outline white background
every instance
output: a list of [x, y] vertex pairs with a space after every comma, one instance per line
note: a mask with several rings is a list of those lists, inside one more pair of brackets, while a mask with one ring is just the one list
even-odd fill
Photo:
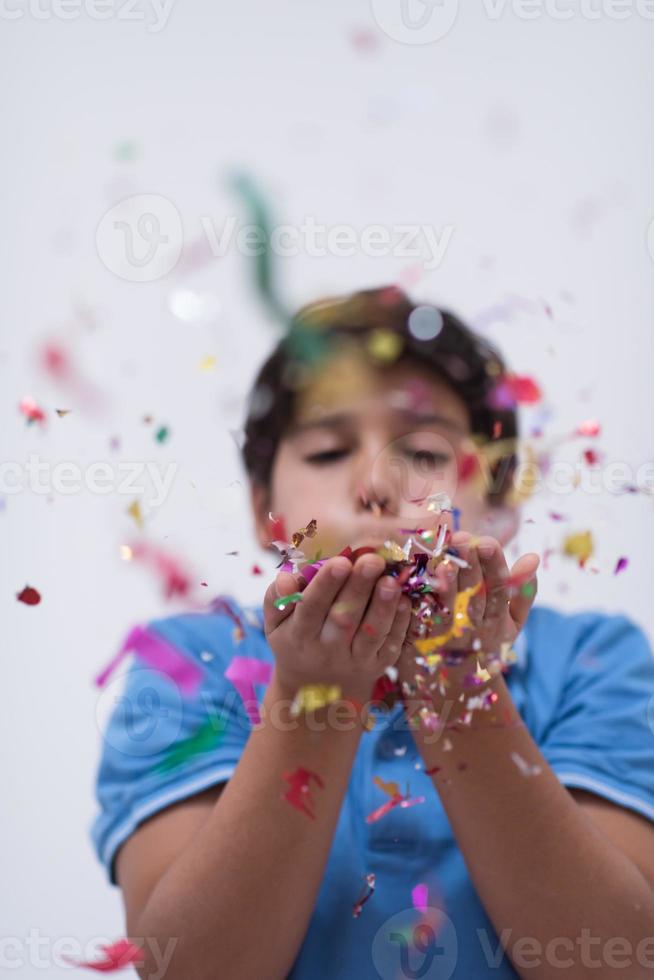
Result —
[[[84, 10], [68, 22], [7, 0], [0, 18], [2, 254], [0, 377], [3, 460], [23, 463], [32, 452], [53, 463], [150, 460], [178, 465], [172, 492], [161, 508], [146, 510], [146, 536], [180, 554], [212, 594], [229, 590], [243, 600], [258, 602], [267, 581], [249, 573], [255, 560], [270, 574], [274, 563], [255, 546], [232, 430], [241, 425], [244, 395], [258, 365], [278, 335], [250, 285], [248, 261], [235, 250], [185, 272], [182, 266], [155, 282], [128, 282], [109, 271], [96, 250], [96, 230], [104, 212], [130, 194], [157, 194], [171, 201], [181, 216], [186, 244], [202, 238], [202, 215], [220, 228], [230, 214], [243, 215], [227, 180], [236, 169], [256, 176], [280, 222], [299, 225], [308, 215], [327, 226], [421, 223], [454, 228], [443, 263], [415, 284], [413, 295], [446, 304], [470, 318], [512, 294], [526, 301], [522, 312], [489, 328], [517, 371], [535, 375], [545, 388], [551, 437], [567, 434], [588, 417], [601, 421], [604, 458], [638, 467], [652, 458], [653, 260], [646, 241], [654, 210], [653, 22], [634, 11], [622, 22], [609, 16], [524, 20], [509, 7], [494, 20], [477, 0], [467, 1], [449, 35], [431, 44], [400, 43], [379, 29], [365, 0], [251, 2], [227, 5], [205, 0], [177, 0], [163, 29], [154, 32], [150, 7], [144, 19], [127, 20], [117, 3], [109, 20], [95, 20]], [[4, 496], [0, 515], [3, 727], [2, 934], [17, 938], [20, 977], [59, 976], [50, 951], [58, 937], [115, 939], [124, 932], [119, 892], [108, 887], [88, 841], [102, 712], [91, 678], [117, 648], [129, 625], [178, 608], [163, 601], [155, 578], [120, 559], [119, 546], [139, 534], [126, 510], [134, 495], [26, 491]], [[597, 547], [591, 572], [555, 556], [541, 576], [541, 600], [573, 611], [590, 607], [624, 611], [654, 633], [650, 570], [652, 498], [578, 493], [537, 497], [526, 510], [521, 549], [558, 548], [567, 531], [593, 529]], [[310, 257], [303, 253], [281, 262], [281, 288], [291, 306], [323, 294], [395, 282], [417, 263], [399, 256]], [[90, 413], [70, 385], [58, 386], [38, 368], [37, 353], [47, 339], [63, 345], [83, 377], [104, 393], [103, 409]], [[218, 313], [186, 323], [171, 312], [171, 297], [179, 288], [213, 294]], [[48, 425], [27, 427], [16, 406], [30, 394], [48, 411]], [[43, 592], [41, 605], [27, 608], [14, 597], [28, 583]], [[39, 969], [25, 942], [31, 929], [46, 940]], [[564, 445], [565, 457], [576, 461], [584, 442]], [[198, 365], [208, 355], [216, 356], [216, 371], [203, 373]], [[158, 445], [153, 430], [169, 424], [169, 441]], [[611, 571], [621, 554], [631, 561], [618, 578]], [[566, 524], [548, 518], [551, 509], [566, 515]], [[59, 419], [53, 409], [73, 407], [71, 414]]]

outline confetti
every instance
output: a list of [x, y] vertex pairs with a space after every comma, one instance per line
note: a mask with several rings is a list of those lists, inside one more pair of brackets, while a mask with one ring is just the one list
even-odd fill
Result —
[[620, 557], [617, 562], [614, 571], [614, 576], [624, 571], [628, 567], [629, 561], [628, 557]]
[[234, 685], [242, 700], [247, 714], [253, 726], [259, 724], [261, 720], [254, 687], [255, 684], [268, 684], [272, 675], [273, 665], [254, 658], [237, 655], [233, 657], [225, 672], [224, 676]]
[[528, 777], [540, 774], [543, 768], [538, 765], [532, 765], [526, 762], [519, 753], [513, 751], [509, 754], [512, 760], [523, 776]]
[[151, 566], [155, 573], [161, 578], [165, 598], [170, 599], [175, 596], [188, 597], [192, 585], [197, 579], [186, 572], [178, 560], [158, 547], [142, 542], [130, 544], [133, 559]]
[[139, 500], [134, 500], [127, 509], [126, 512], [134, 521], [140, 529], [143, 529], [144, 525], [141, 507]]
[[212, 355], [206, 355], [200, 363], [200, 370], [204, 372], [211, 372], [215, 370], [217, 363], [217, 358]]
[[28, 424], [36, 422], [42, 424], [46, 422], [46, 415], [45, 410], [38, 406], [33, 398], [26, 396], [19, 402], [19, 411], [24, 415], [27, 420]]
[[263, 570], [256, 564], [252, 566], [251, 570], [251, 574], [256, 575], [261, 575], [263, 574]]
[[378, 787], [390, 797], [388, 801], [366, 816], [366, 823], [370, 824], [376, 822], [396, 807], [407, 808], [426, 802], [426, 798], [424, 796], [411, 799], [408, 794], [402, 795], [396, 782], [392, 782], [386, 783], [377, 777], [372, 778]]
[[103, 688], [112, 674], [130, 651], [147, 664], [149, 668], [166, 674], [171, 681], [175, 683], [183, 694], [190, 696], [195, 694], [204, 677], [204, 671], [180, 650], [155, 632], [138, 625], [131, 630], [117, 653], [103, 670], [95, 678], [95, 685]]
[[273, 603], [275, 607], [282, 611], [289, 605], [302, 601], [302, 592], [296, 592], [288, 595], [277, 597]]
[[328, 705], [340, 699], [342, 695], [342, 688], [337, 685], [314, 684], [301, 687], [296, 694], [290, 710], [292, 716], [298, 717], [302, 712], [312, 712]]
[[301, 812], [305, 813], [310, 819], [315, 819], [315, 815], [312, 811], [313, 803], [310, 794], [310, 784], [313, 780], [320, 788], [324, 788], [324, 784], [319, 774], [299, 766], [293, 773], [284, 773], [283, 777], [290, 787], [281, 797]]
[[17, 600], [27, 605], [32, 606], [39, 604], [41, 601], [41, 595], [37, 589], [36, 589], [27, 585], [18, 593], [16, 593]]
[[541, 400], [542, 392], [536, 381], [532, 377], [508, 374], [503, 376], [489, 397], [490, 406], [496, 409], [511, 409], [517, 404], [533, 404]]
[[435, 339], [440, 333], [443, 327], [443, 317], [440, 311], [434, 307], [425, 305], [421, 305], [414, 308], [411, 312], [408, 319], [408, 330], [415, 339], [422, 341], [427, 341]]
[[596, 420], [586, 420], [577, 427], [574, 434], [579, 436], [594, 437], [598, 436], [601, 431], [601, 424]]
[[256, 289], [262, 301], [273, 317], [283, 322], [286, 327], [290, 320], [288, 312], [277, 293], [274, 264], [274, 253], [270, 246], [270, 239], [273, 225], [268, 206], [255, 182], [247, 174], [239, 173], [232, 180], [232, 187], [241, 198], [249, 215], [249, 223], [255, 227], [261, 247], [257, 249], [256, 262], [254, 268], [254, 281]]
[[55, 411], [58, 417], [62, 418], [68, 415], [73, 410], [69, 409], [55, 409]]
[[175, 745], [160, 764], [152, 771], [157, 774], [166, 773], [202, 753], [213, 751], [221, 743], [226, 727], [225, 719], [220, 718], [216, 721], [210, 717], [205, 723], [198, 728], [194, 734]]
[[413, 887], [411, 895], [414, 908], [424, 914], [427, 914], [428, 902], [428, 885], [421, 883]]
[[104, 958], [96, 961], [77, 961], [62, 953], [62, 959], [74, 966], [104, 972], [113, 972], [131, 965], [137, 965], [145, 962], [142, 950], [130, 941], [126, 939], [122, 939], [111, 945], [101, 944], [100, 949], [104, 951]]
[[159, 428], [155, 434], [155, 439], [158, 443], [162, 444], [168, 440], [170, 433], [169, 427], [164, 425]]
[[594, 552], [594, 544], [591, 530], [570, 535], [564, 540], [563, 549], [563, 554], [569, 557], [573, 557], [578, 560], [579, 566], [583, 568], [584, 565]]
[[370, 873], [365, 875], [366, 888], [362, 896], [353, 906], [352, 914], [354, 918], [358, 918], [360, 915], [364, 904], [371, 897], [374, 892], [375, 887], [376, 877], [374, 873]]

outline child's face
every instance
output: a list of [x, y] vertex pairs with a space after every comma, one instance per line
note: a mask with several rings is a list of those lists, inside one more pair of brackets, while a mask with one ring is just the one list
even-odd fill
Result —
[[412, 529], [434, 527], [445, 519], [452, 525], [452, 514], [438, 515], [428, 510], [425, 497], [444, 490], [461, 512], [461, 528], [479, 534], [491, 534], [505, 544], [515, 533], [516, 517], [513, 508], [489, 506], [483, 481], [458, 480], [458, 460], [471, 449], [469, 424], [465, 405], [459, 396], [430, 372], [405, 363], [378, 370], [355, 350], [334, 356], [298, 398], [294, 423], [279, 444], [275, 458], [269, 497], [260, 489], [253, 489], [252, 500], [259, 543], [264, 548], [270, 541], [268, 514], [283, 518], [289, 536], [316, 518], [319, 533], [301, 546], [309, 559], [320, 549], [324, 557], [335, 554], [347, 545], [379, 547], [389, 537], [402, 545]]

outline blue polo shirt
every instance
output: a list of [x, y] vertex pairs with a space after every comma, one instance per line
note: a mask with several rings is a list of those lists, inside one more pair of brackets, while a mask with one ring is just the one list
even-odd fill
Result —
[[[397, 980], [406, 977], [504, 980], [518, 976], [502, 951], [496, 933], [476, 893], [438, 795], [426, 774], [399, 703], [391, 710], [375, 711], [375, 727], [361, 738], [321, 888], [305, 940], [290, 975], [293, 980]], [[247, 740], [251, 725], [239, 695], [224, 674], [234, 654], [274, 662], [263, 631], [261, 608], [244, 607], [228, 596], [229, 605], [245, 626], [245, 637], [235, 643], [233, 620], [223, 612], [183, 614], [155, 621], [149, 626], [202, 668], [205, 677], [194, 696], [182, 696], [174, 682], [134, 657], [124, 675], [110, 683], [105, 693], [111, 704], [97, 772], [96, 794], [100, 809], [90, 829], [91, 840], [111, 884], [115, 884], [114, 858], [118, 848], [144, 819], [174, 803], [231, 778]], [[564, 785], [586, 789], [654, 821], [654, 655], [643, 633], [628, 617], [591, 612], [567, 616], [540, 605], [533, 608], [515, 648], [518, 658], [505, 677], [517, 709], [550, 766]], [[161, 766], [175, 746], [192, 737], [211, 717], [224, 730], [217, 747], [196, 753], [172, 767]], [[393, 809], [377, 822], [368, 824], [364, 818], [388, 799], [372, 780], [397, 781], [403, 792], [426, 797], [425, 804]], [[427, 884], [430, 906], [439, 909], [437, 930], [424, 926], [412, 902], [412, 889], [419, 883]], [[356, 918], [352, 907], [365, 893], [365, 875], [376, 875], [375, 891]]]

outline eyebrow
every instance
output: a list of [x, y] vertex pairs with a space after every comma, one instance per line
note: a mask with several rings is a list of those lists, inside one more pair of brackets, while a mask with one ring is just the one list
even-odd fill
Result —
[[[324, 416], [318, 419], [292, 423], [288, 429], [287, 435], [292, 438], [311, 430], [320, 429], [345, 428], [354, 421], [355, 416], [344, 413], [339, 413], [328, 416]], [[460, 433], [466, 433], [464, 427], [458, 422], [451, 418], [435, 413], [420, 413], [400, 408], [397, 413], [410, 423], [421, 425], [432, 425], [436, 424]]]

